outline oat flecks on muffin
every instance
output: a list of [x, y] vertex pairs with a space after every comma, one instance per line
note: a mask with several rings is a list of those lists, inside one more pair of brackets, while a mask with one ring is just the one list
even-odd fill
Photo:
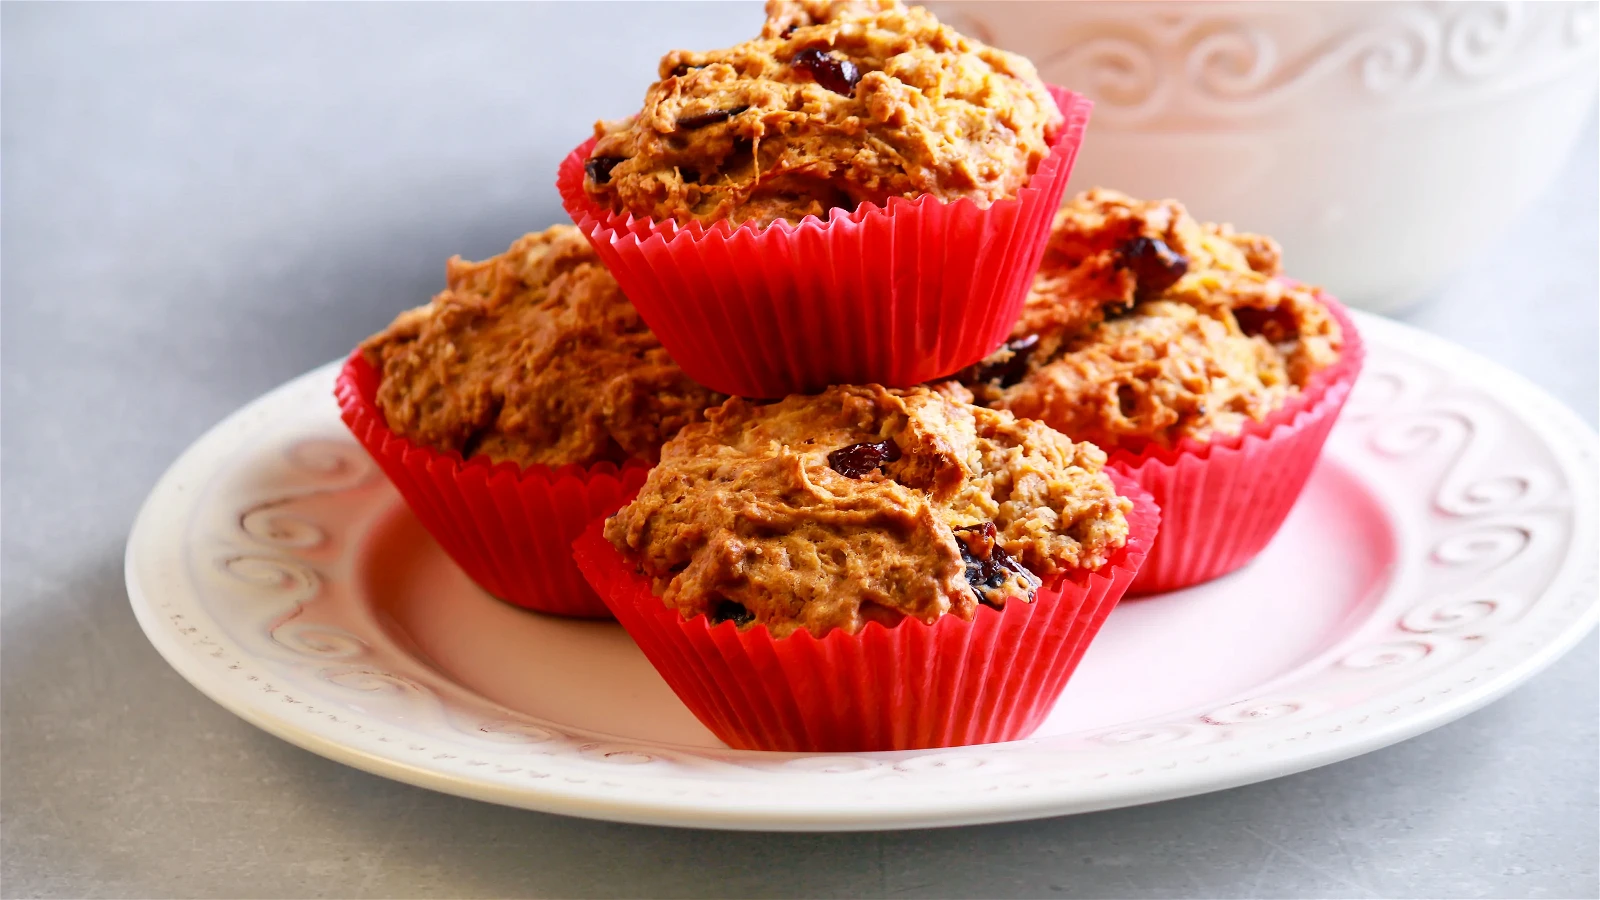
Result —
[[1008, 344], [962, 377], [979, 402], [1041, 420], [1077, 439], [1111, 447], [1171, 446], [1183, 438], [1207, 440], [1215, 434], [1237, 434], [1248, 420], [1261, 420], [1338, 357], [1343, 340], [1338, 325], [1312, 291], [1280, 281], [1280, 251], [1271, 238], [1234, 232], [1230, 226], [1198, 223], [1176, 201], [1143, 202], [1099, 188], [1077, 197], [1058, 213], [1048, 248], [1020, 319]]
[[520, 238], [505, 254], [477, 263], [453, 259], [447, 265], [447, 288], [426, 305], [408, 311], [362, 345], [364, 355], [382, 374], [376, 401], [390, 429], [430, 448], [527, 465], [589, 464], [638, 458], [654, 461], [663, 442], [724, 398], [694, 383], [673, 363], [575, 227], [558, 226]]
[[670, 608], [748, 627], [761, 624], [780, 637], [802, 628], [820, 636], [837, 627], [852, 634], [872, 620], [891, 626], [906, 616], [928, 623], [945, 614], [971, 619], [980, 603], [999, 607], [1014, 599], [1030, 601], [1038, 584], [1067, 570], [1099, 568], [1126, 541], [1128, 501], [1116, 495], [1099, 448], [1075, 443], [1040, 423], [964, 403], [927, 388], [891, 390], [871, 385], [839, 387], [762, 406], [734, 398], [670, 440], [637, 498], [605, 523], [605, 537], [652, 579], [654, 590]]
[[601, 207], [659, 220], [797, 221], [811, 214], [825, 219], [829, 210], [928, 194], [944, 199], [970, 198], [982, 205], [1014, 195], [1045, 156], [1062, 116], [1030, 61], [962, 36], [922, 9], [891, 0], [769, 0], [761, 37], [727, 49], [705, 52], [675, 51], [662, 58], [658, 81], [648, 89], [642, 111], [630, 119], [596, 125], [597, 142], [586, 165], [585, 189]]

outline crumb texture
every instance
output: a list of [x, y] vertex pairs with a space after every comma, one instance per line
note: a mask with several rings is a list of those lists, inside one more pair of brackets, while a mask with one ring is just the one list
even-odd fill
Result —
[[667, 54], [637, 116], [596, 125], [597, 142], [586, 164], [585, 190], [601, 207], [658, 220], [760, 222], [827, 216], [829, 210], [928, 194], [947, 200], [967, 197], [983, 205], [1014, 195], [1045, 156], [1062, 116], [1029, 60], [964, 37], [923, 9], [891, 0], [770, 0], [761, 36], [730, 48], [705, 52], [675, 51]]
[[670, 440], [637, 499], [606, 522], [606, 537], [649, 576], [666, 604], [685, 614], [766, 627], [779, 637], [801, 628], [820, 636], [838, 627], [853, 633], [873, 620], [891, 626], [907, 616], [928, 623], [945, 614], [970, 619], [979, 605], [1031, 600], [1040, 581], [1074, 569], [1098, 569], [1126, 541], [1128, 504], [1102, 470], [1105, 454], [1089, 444], [1076, 444], [1043, 424], [965, 403], [928, 388], [893, 390], [872, 386], [843, 386], [762, 406], [734, 398]]
[[1247, 421], [1263, 419], [1338, 357], [1343, 340], [1338, 324], [1311, 290], [1282, 281], [1280, 248], [1269, 237], [1235, 232], [1230, 226], [1197, 222], [1177, 201], [1142, 202], [1113, 191], [1097, 189], [1076, 197], [1058, 213], [1046, 254], [1011, 340], [991, 357], [961, 375], [961, 381], [979, 403], [1042, 420], [1078, 440], [1131, 449], [1239, 432]]
[[430, 448], [520, 464], [556, 466], [657, 458], [663, 442], [724, 398], [692, 382], [667, 355], [576, 228], [558, 226], [522, 237], [503, 254], [478, 263], [452, 259], [447, 266], [447, 288], [426, 305], [408, 311], [363, 344], [364, 355], [382, 374], [376, 402], [392, 430]]

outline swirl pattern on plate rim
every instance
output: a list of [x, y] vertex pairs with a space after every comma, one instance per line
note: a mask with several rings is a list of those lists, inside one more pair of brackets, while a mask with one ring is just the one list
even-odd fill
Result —
[[[1594, 559], [1569, 545], [1594, 523], [1572, 498], [1593, 489], [1592, 435], [1567, 434], [1583, 458], [1576, 468], [1535, 452], [1496, 453], [1497, 441], [1533, 440], [1516, 423], [1539, 409], [1511, 409], [1498, 397], [1448, 377], [1439, 367], [1392, 343], [1374, 355], [1329, 446], [1344, 458], [1361, 460], [1365, 477], [1434, 485], [1411, 506], [1392, 509], [1414, 557], [1407, 564], [1427, 577], [1426, 591], [1392, 589], [1370, 626], [1259, 694], [1186, 714], [1123, 724], [1109, 731], [938, 751], [855, 755], [764, 754], [640, 743], [533, 719], [467, 693], [397, 645], [372, 623], [320, 622], [304, 616], [309, 600], [339, 588], [361, 535], [339, 533], [316, 515], [317, 503], [384, 505], [395, 501], [353, 442], [340, 449], [335, 428], [281, 448], [278, 471], [225, 472], [217, 476], [261, 487], [225, 530], [191, 521], [188, 576], [193, 591], [150, 600], [167, 630], [265, 704], [321, 735], [387, 758], [410, 758], [467, 777], [490, 777], [509, 787], [549, 779], [602, 792], [731, 799], [767, 774], [852, 782], [852, 802], [868, 803], [907, 782], [932, 795], [969, 790], [973, 778], [987, 790], [1015, 791], [1134, 778], [1316, 744], [1485, 681], [1593, 610], [1596, 585]], [[248, 654], [220, 620], [247, 608], [275, 655]], [[1381, 683], [1383, 702], [1347, 702], [1350, 683]], [[321, 381], [308, 377], [292, 397], [302, 405], [326, 392]], [[403, 704], [401, 721], [372, 710], [373, 703]]]

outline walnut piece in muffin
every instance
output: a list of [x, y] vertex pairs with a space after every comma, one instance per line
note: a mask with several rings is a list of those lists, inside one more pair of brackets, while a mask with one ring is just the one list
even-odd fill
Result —
[[1136, 451], [1149, 444], [1171, 446], [1181, 439], [1238, 433], [1246, 421], [1263, 419], [1338, 357], [1342, 342], [1339, 326], [1312, 291], [1280, 280], [1280, 249], [1270, 238], [1234, 232], [1230, 226], [1197, 223], [1177, 201], [1144, 202], [1098, 188], [1077, 197], [1059, 211], [1045, 256], [1010, 342], [960, 377], [979, 403], [1042, 420], [1078, 440]]
[[733, 398], [669, 441], [637, 498], [605, 523], [605, 535], [625, 556], [639, 565], [665, 603], [685, 615], [766, 627], [780, 637], [804, 628], [818, 637], [837, 627], [852, 634], [873, 620], [889, 626], [908, 616], [927, 623], [945, 614], [971, 619], [980, 603], [1001, 607], [1010, 600], [1030, 601], [1040, 582], [1070, 570], [1099, 568], [1126, 541], [1128, 504], [1102, 470], [1105, 454], [1091, 445], [1074, 443], [1041, 423], [960, 402], [927, 388], [896, 390], [870, 385], [833, 387], [818, 395], [795, 395], [765, 406]]
[[595, 125], [598, 140], [586, 164], [585, 190], [601, 207], [659, 220], [797, 222], [811, 214], [826, 219], [829, 210], [928, 194], [949, 200], [966, 197], [984, 205], [1014, 195], [1046, 155], [1062, 116], [1030, 61], [961, 36], [923, 9], [891, 0], [769, 0], [762, 36], [727, 49], [706, 52], [672, 51], [661, 60], [658, 82], [648, 89], [642, 111], [629, 119]]
[[503, 254], [481, 262], [448, 261], [447, 288], [428, 304], [402, 313], [387, 329], [363, 342], [364, 357], [382, 373], [376, 401], [390, 429], [422, 445], [467, 456], [482, 454], [495, 461], [555, 466], [656, 458], [663, 442], [724, 398], [691, 381], [669, 357], [575, 227], [558, 226], [520, 238]]

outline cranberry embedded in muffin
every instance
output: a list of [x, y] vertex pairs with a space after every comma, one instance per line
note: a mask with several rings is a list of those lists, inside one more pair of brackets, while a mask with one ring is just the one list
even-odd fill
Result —
[[1247, 421], [1263, 419], [1340, 356], [1341, 328], [1311, 290], [1281, 280], [1279, 247], [1270, 238], [1233, 232], [1230, 226], [1198, 223], [1176, 201], [1143, 202], [1099, 188], [1081, 195], [1059, 211], [1045, 257], [1011, 341], [961, 378], [980, 403], [1042, 420], [1078, 440], [1136, 451], [1149, 444], [1170, 447], [1186, 437], [1204, 441], [1217, 434], [1237, 434]]
[[870, 385], [833, 387], [822, 393], [761, 405], [733, 398], [669, 441], [640, 494], [605, 524], [605, 537], [652, 579], [655, 591], [670, 608], [748, 627], [763, 625], [779, 638], [802, 628], [820, 636], [838, 628], [852, 634], [871, 621], [891, 625], [908, 616], [928, 624], [944, 614], [971, 619], [979, 606], [1031, 601], [1040, 581], [1076, 569], [1098, 569], [1126, 542], [1128, 505], [1102, 470], [1105, 454], [1091, 445], [1077, 444], [1038, 422], [963, 403], [925, 387], [898, 391]]
[[658, 220], [798, 221], [809, 214], [825, 218], [829, 210], [928, 194], [945, 199], [970, 198], [982, 205], [1014, 195], [1049, 151], [1048, 141], [1063, 118], [1030, 61], [961, 36], [923, 9], [891, 0], [769, 0], [762, 36], [730, 48], [706, 52], [674, 51], [661, 60], [658, 82], [648, 89], [642, 111], [629, 119], [596, 125], [597, 142], [586, 164], [585, 190], [601, 207]]

